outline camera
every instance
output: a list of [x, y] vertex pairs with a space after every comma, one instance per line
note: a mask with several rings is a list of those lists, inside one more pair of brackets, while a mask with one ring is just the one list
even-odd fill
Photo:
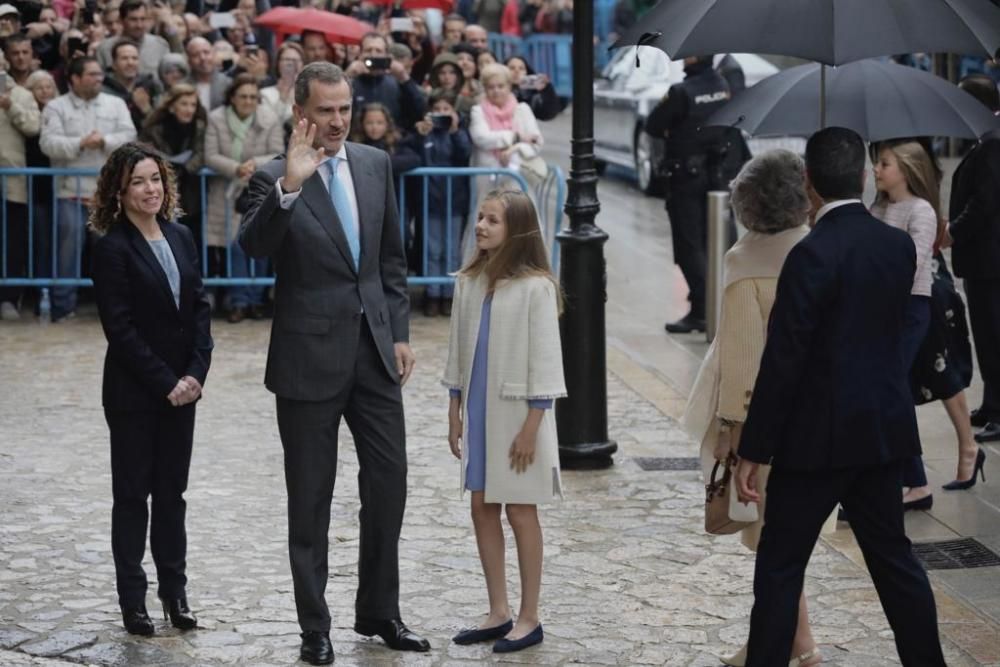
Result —
[[434, 130], [446, 130], [451, 128], [452, 122], [452, 118], [451, 114], [443, 113], [431, 113], [430, 117]]
[[370, 70], [389, 70], [391, 63], [391, 58], [387, 57], [370, 57], [364, 59], [364, 65]]

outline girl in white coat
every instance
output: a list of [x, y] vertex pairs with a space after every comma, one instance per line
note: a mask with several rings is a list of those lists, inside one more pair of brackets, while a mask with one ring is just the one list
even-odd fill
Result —
[[[558, 286], [551, 272], [534, 207], [529, 197], [520, 191], [493, 191], [482, 202], [475, 225], [477, 254], [459, 272], [454, 295], [448, 361], [444, 381], [451, 394], [449, 413], [449, 444], [454, 455], [462, 460], [462, 488], [471, 491], [471, 512], [490, 605], [489, 613], [480, 626], [462, 631], [452, 641], [464, 644], [495, 640], [494, 652], [517, 651], [542, 642], [543, 634], [538, 612], [543, 546], [536, 505], [561, 496], [557, 441], [551, 401], [565, 395], [558, 321], [560, 301]], [[506, 592], [504, 535], [501, 523], [501, 507], [504, 503], [517, 547], [521, 586], [521, 606], [514, 624]]]

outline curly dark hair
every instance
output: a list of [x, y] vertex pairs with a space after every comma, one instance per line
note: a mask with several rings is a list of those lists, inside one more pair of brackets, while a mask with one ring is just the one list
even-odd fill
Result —
[[100, 235], [107, 233], [112, 227], [125, 219], [125, 214], [122, 208], [120, 198], [136, 165], [147, 158], [155, 162], [159, 170], [164, 190], [163, 201], [158, 215], [166, 220], [171, 221], [183, 213], [178, 206], [178, 198], [175, 176], [171, 167], [161, 155], [149, 145], [135, 142], [130, 142], [121, 146], [110, 155], [102, 168], [98, 177], [97, 187], [88, 222], [89, 228]]

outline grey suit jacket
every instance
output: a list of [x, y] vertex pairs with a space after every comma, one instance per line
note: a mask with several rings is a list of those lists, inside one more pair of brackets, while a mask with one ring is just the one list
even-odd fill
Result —
[[319, 172], [304, 182], [300, 196], [289, 210], [281, 209], [276, 182], [285, 172], [284, 155], [274, 159], [254, 174], [249, 184], [249, 205], [240, 230], [240, 244], [250, 256], [273, 258], [276, 274], [275, 309], [264, 384], [277, 395], [294, 400], [318, 401], [333, 398], [353, 374], [362, 322], [366, 321], [380, 352], [385, 372], [398, 382], [393, 343], [408, 341], [409, 305], [406, 280], [406, 269], [389, 157], [382, 150], [347, 142], [346, 149], [358, 204], [361, 248], [360, 269], [355, 269], [346, 237]]

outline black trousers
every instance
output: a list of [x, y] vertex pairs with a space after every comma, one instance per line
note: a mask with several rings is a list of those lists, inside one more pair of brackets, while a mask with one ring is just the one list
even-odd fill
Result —
[[1000, 421], [1000, 280], [979, 280], [965, 279], [964, 283], [972, 332], [980, 371], [984, 386], [981, 410], [986, 413], [991, 421]]
[[288, 507], [289, 552], [298, 620], [303, 631], [329, 632], [331, 621], [325, 595], [328, 573], [328, 537], [331, 504], [338, 457], [338, 429], [343, 416], [355, 440], [359, 465], [360, 539], [358, 568], [359, 584], [355, 604], [356, 616], [375, 619], [399, 618], [398, 544], [405, 506], [407, 469], [404, 418], [400, 385], [387, 374], [367, 323], [361, 318], [358, 353], [352, 379], [335, 399], [312, 402], [277, 398], [277, 419], [283, 448]]
[[[6, 210], [6, 225], [5, 254], [6, 270], [0, 273], [0, 277], [13, 278], [28, 278], [28, 258], [29, 254], [28, 239], [28, 206], [23, 204], [8, 201], [4, 203]], [[21, 296], [25, 288], [21, 287], [2, 287], [0, 291], [0, 302], [10, 302], [19, 307]]]
[[902, 664], [906, 667], [945, 667], [938, 633], [935, 602], [926, 573], [912, 552], [911, 544], [904, 531], [902, 502], [900, 492], [900, 466], [897, 462], [880, 466], [813, 473], [806, 473], [773, 468], [768, 481], [765, 520], [756, 560], [747, 667], [771, 667], [788, 664], [797, 623], [798, 604], [803, 585], [804, 572], [822, 525], [839, 501], [851, 517], [852, 527], [891, 627]]
[[[168, 599], [184, 596], [186, 583], [186, 539], [185, 522], [186, 504], [183, 495], [187, 487], [195, 419], [195, 404], [147, 412], [119, 412], [106, 410], [105, 415], [110, 430], [113, 503], [112, 514], [112, 546], [120, 606], [126, 609], [144, 605], [148, 582], [142, 564], [145, 547], [147, 522], [150, 526], [150, 546], [157, 573], [159, 597]], [[146, 501], [152, 496], [151, 518]]]

